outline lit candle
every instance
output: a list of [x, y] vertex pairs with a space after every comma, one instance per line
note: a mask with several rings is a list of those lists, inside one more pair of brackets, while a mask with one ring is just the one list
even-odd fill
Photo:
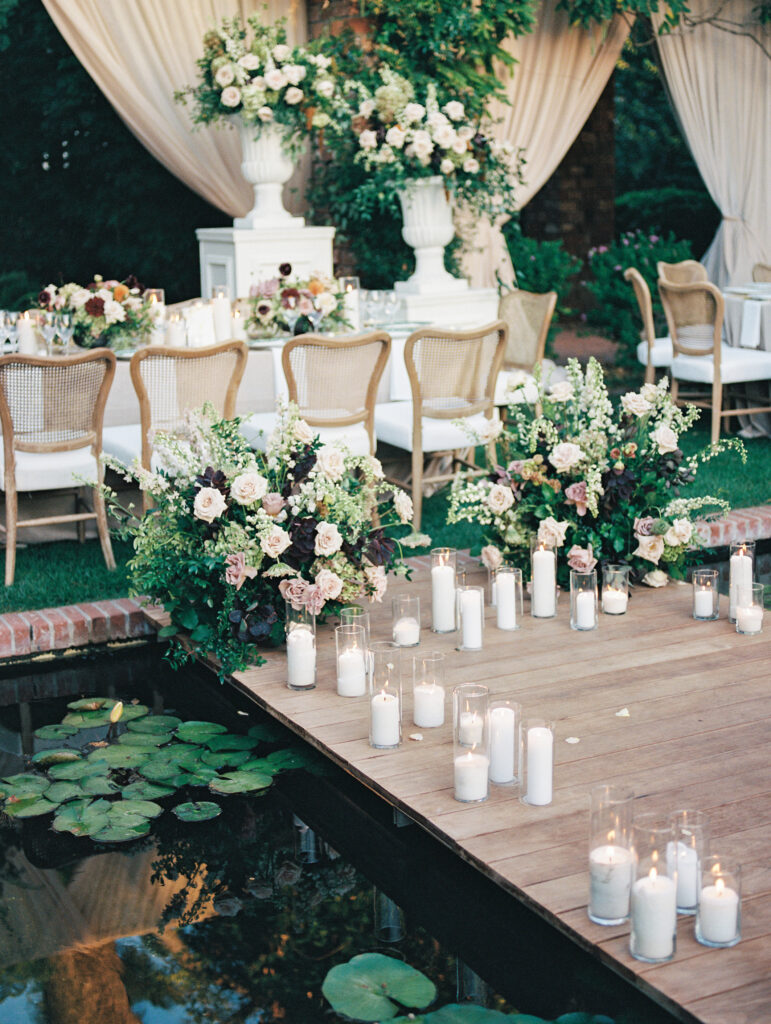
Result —
[[614, 615], [627, 613], [628, 597], [626, 592], [616, 588], [608, 587], [603, 589], [602, 596], [602, 607], [603, 613]]
[[374, 747], [386, 748], [398, 746], [400, 741], [400, 716], [399, 701], [396, 695], [383, 691], [372, 696], [371, 707], [371, 742]]
[[536, 617], [553, 617], [556, 613], [556, 558], [554, 552], [544, 548], [540, 548], [533, 552], [532, 565], [532, 614]]
[[682, 910], [695, 908], [698, 900], [700, 869], [698, 854], [695, 848], [681, 841], [667, 843], [667, 871], [671, 877], [677, 871], [677, 907]]
[[452, 632], [455, 628], [455, 568], [450, 565], [442, 564], [433, 566], [431, 571], [432, 585], [432, 613], [433, 629], [438, 632]]
[[743, 547], [730, 556], [729, 569], [729, 616], [731, 620], [736, 619], [737, 595], [741, 597], [744, 592], [750, 592], [753, 579], [753, 569], [752, 558], [747, 552], [747, 547]]
[[553, 734], [549, 728], [542, 726], [536, 726], [528, 729], [527, 738], [527, 784], [526, 799], [527, 803], [537, 805], [547, 805], [552, 801], [553, 745]]
[[231, 310], [231, 304], [226, 288], [216, 288], [214, 295], [211, 301], [211, 306], [213, 317], [215, 338], [217, 342], [229, 340], [232, 323]]
[[475, 711], [465, 711], [460, 714], [458, 729], [458, 742], [465, 746], [473, 746], [478, 745], [482, 742], [483, 734], [483, 718]]
[[352, 330], [357, 332], [360, 328], [360, 313], [359, 290], [355, 283], [349, 279], [347, 280], [343, 279], [342, 285], [344, 298], [345, 319], [349, 322]]
[[185, 327], [184, 322], [179, 314], [172, 314], [167, 322], [166, 335], [166, 345], [172, 347], [185, 347]]
[[648, 876], [636, 880], [632, 888], [631, 899], [631, 917], [632, 949], [635, 955], [650, 960], [663, 960], [672, 956], [674, 951], [674, 937], [676, 921], [676, 886], [674, 880], [664, 875], [659, 875], [654, 866]]
[[739, 631], [746, 634], [755, 634], [761, 632], [763, 615], [763, 609], [758, 606], [751, 606], [747, 607], [739, 605], [735, 610], [736, 625]]
[[593, 592], [589, 591], [580, 591], [575, 597], [575, 621], [576, 627], [580, 630], [589, 630], [594, 629], [596, 624], [595, 607], [595, 596]]
[[466, 649], [480, 649], [482, 645], [482, 614], [481, 591], [474, 589], [460, 591], [460, 606], [462, 647]]
[[413, 721], [416, 726], [423, 728], [431, 728], [443, 725], [445, 716], [445, 691], [443, 687], [433, 684], [422, 683], [414, 687], [413, 694]]
[[490, 757], [489, 776], [491, 781], [499, 784], [503, 784], [513, 781], [515, 777], [515, 713], [513, 707], [493, 707], [490, 713]]
[[394, 642], [404, 647], [416, 646], [419, 642], [420, 636], [420, 626], [418, 621], [414, 618], [410, 616], [399, 619], [393, 626], [393, 638]]
[[516, 628], [516, 598], [515, 575], [509, 572], [501, 574], [495, 578], [492, 585], [493, 601], [497, 610], [497, 628], [505, 630], [512, 630]]
[[694, 616], [701, 618], [710, 618], [714, 613], [714, 601], [712, 588], [705, 588], [703, 589], [696, 589], [694, 593]]
[[454, 763], [454, 785], [455, 799], [465, 802], [484, 800], [488, 793], [488, 772], [489, 762], [486, 756], [470, 751], [455, 758]]
[[31, 320], [29, 313], [25, 311], [18, 319], [17, 323], [18, 335], [18, 353], [26, 355], [36, 355], [38, 350], [38, 343], [34, 325]]
[[316, 655], [314, 637], [311, 629], [301, 626], [296, 626], [290, 630], [287, 636], [288, 686], [295, 689], [306, 688], [312, 688], [315, 684]]
[[365, 658], [363, 650], [357, 647], [353, 647], [343, 651], [338, 657], [337, 672], [337, 694], [346, 697], [355, 697], [362, 696], [366, 690], [366, 681]]
[[723, 878], [717, 878], [714, 885], [708, 885], [701, 889], [699, 904], [699, 934], [704, 941], [715, 943], [729, 943], [737, 937], [740, 905], [738, 893], [733, 889], [726, 886]]
[[633, 869], [633, 857], [630, 849], [610, 843], [593, 848], [590, 853], [590, 890], [589, 913], [592, 918], [604, 921], [620, 921], [628, 917]]
[[244, 319], [241, 314], [240, 310], [236, 309], [232, 312], [231, 329], [231, 337], [236, 340], [245, 340], [246, 337]]

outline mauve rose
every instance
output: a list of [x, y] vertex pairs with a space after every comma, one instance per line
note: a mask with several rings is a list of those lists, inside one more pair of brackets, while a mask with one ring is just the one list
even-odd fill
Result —
[[239, 552], [226, 556], [226, 568], [225, 579], [227, 584], [235, 586], [236, 590], [239, 590], [247, 578], [252, 579], [257, 575], [258, 569], [246, 565], [245, 553]]
[[411, 521], [413, 517], [413, 503], [411, 498], [403, 491], [397, 490], [394, 495], [394, 506], [396, 511], [399, 516], [401, 523], [406, 523]]
[[275, 517], [281, 512], [285, 505], [285, 501], [281, 494], [277, 492], [270, 492], [263, 497], [262, 502], [262, 507], [268, 515]]
[[369, 585], [373, 588], [373, 592], [370, 596], [370, 601], [374, 601], [381, 602], [384, 595], [387, 589], [387, 578], [384, 566], [369, 566], [365, 568], [365, 574]]
[[208, 487], [204, 487], [199, 490], [195, 496], [193, 512], [195, 517], [210, 524], [226, 510], [227, 505], [224, 497], [220, 491], [214, 488]]
[[522, 471], [524, 467], [524, 460], [515, 460], [510, 462], [507, 468], [507, 472], [512, 475], [521, 475]]
[[654, 521], [653, 517], [648, 516], [646, 517], [635, 518], [633, 525], [633, 530], [636, 535], [641, 536], [650, 536], [651, 534]]
[[279, 584], [279, 591], [283, 599], [289, 602], [296, 611], [304, 606], [305, 602], [304, 597], [308, 584], [303, 578], [295, 577], [296, 578], [282, 579]]
[[574, 544], [567, 553], [568, 563], [570, 568], [580, 572], [588, 572], [592, 570], [597, 563], [597, 559], [593, 557], [591, 544], [586, 548], [582, 548]]
[[587, 509], [587, 485], [586, 481], [578, 481], [566, 487], [564, 493], [567, 504], [575, 504], [578, 516], [585, 516]]
[[503, 557], [499, 549], [493, 545], [486, 545], [481, 550], [480, 556], [483, 563], [487, 569], [492, 570], [499, 568], [503, 561]]
[[325, 599], [321, 586], [317, 584], [311, 584], [306, 587], [303, 602], [309, 613], [314, 615], [318, 615], [324, 607]]
[[322, 522], [317, 525], [314, 552], [317, 557], [330, 557], [336, 553], [342, 546], [342, 538], [336, 525], [326, 522]]
[[331, 570], [324, 568], [318, 572], [315, 579], [315, 583], [320, 589], [325, 600], [334, 600], [338, 598], [342, 590], [343, 582], [341, 578]]

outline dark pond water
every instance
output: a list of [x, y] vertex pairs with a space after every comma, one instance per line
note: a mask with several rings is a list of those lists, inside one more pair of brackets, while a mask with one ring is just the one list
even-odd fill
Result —
[[[404, 960], [426, 973], [439, 988], [436, 1006], [465, 1000], [505, 1011], [517, 1010], [553, 1017], [572, 1009], [611, 1014], [615, 1020], [653, 1024], [671, 1019], [500, 893], [415, 827], [396, 827], [391, 809], [339, 771], [321, 763], [279, 775], [265, 795], [223, 797], [223, 814], [209, 823], [183, 824], [167, 811], [154, 821], [150, 836], [120, 847], [50, 831], [50, 817], [13, 822], [0, 815], [0, 1023], [5, 1024], [268, 1024], [328, 1024], [337, 1020], [320, 992], [327, 970], [361, 952], [379, 951]], [[68, 700], [93, 694], [140, 700], [157, 712], [218, 722], [242, 734], [260, 718], [237, 692], [217, 686], [204, 672], [171, 673], [153, 648], [0, 678], [0, 778], [15, 774], [42, 743], [31, 735], [38, 727], [62, 720]], [[282, 733], [272, 747], [287, 746], [292, 737]]]

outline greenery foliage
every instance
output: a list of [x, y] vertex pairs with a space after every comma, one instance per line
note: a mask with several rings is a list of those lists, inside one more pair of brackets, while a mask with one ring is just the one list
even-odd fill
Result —
[[566, 304], [573, 280], [581, 271], [582, 261], [565, 250], [562, 241], [540, 241], [524, 235], [517, 219], [513, 217], [504, 227], [504, 234], [514, 268], [518, 287], [525, 290], [540, 293], [556, 290], [558, 294], [558, 315], [569, 316], [572, 311]]

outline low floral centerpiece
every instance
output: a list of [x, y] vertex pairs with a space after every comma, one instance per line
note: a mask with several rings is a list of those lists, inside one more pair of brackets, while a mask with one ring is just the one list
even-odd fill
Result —
[[609, 398], [600, 364], [592, 357], [584, 371], [576, 359], [568, 362], [568, 378], [547, 388], [537, 375], [534, 403], [517, 402], [509, 406], [509, 424], [492, 426], [490, 436], [476, 440], [495, 441], [496, 458], [489, 460], [487, 477], [460, 477], [452, 485], [448, 522], [471, 521], [483, 526], [488, 544], [481, 554], [486, 565], [493, 568], [505, 561], [529, 571], [529, 547], [532, 537], [566, 551], [566, 557], [558, 560], [558, 580], [567, 585], [570, 568], [587, 571], [600, 562], [629, 563], [634, 579], [661, 586], [670, 575], [680, 579], [701, 541], [695, 521], [728, 511], [728, 503], [711, 496], [681, 498], [679, 488], [694, 481], [700, 465], [726, 449], [734, 448], [746, 462], [744, 447], [739, 440], [723, 440], [704, 449], [701, 453], [685, 457], [678, 440], [700, 416], [696, 407], [678, 408], [670, 397], [667, 379], [622, 396], [617, 411]]
[[161, 469], [155, 473], [105, 457], [106, 464], [136, 481], [155, 504], [139, 521], [110, 494], [112, 506], [124, 516], [124, 529], [133, 540], [134, 554], [129, 564], [133, 591], [164, 605], [172, 621], [161, 633], [171, 641], [170, 657], [176, 665], [198, 654], [211, 653], [219, 660], [221, 676], [263, 662], [258, 645], [284, 641], [285, 601], [321, 617], [355, 601], [381, 601], [387, 587], [387, 571], [407, 572], [385, 527], [412, 519], [412, 500], [403, 492], [386, 485], [379, 462], [370, 456], [352, 456], [343, 445], [324, 445], [292, 406], [283, 407], [265, 453], [253, 451], [240, 433], [238, 420], [222, 420], [210, 405], [188, 415], [184, 438], [155, 433], [153, 451]]
[[57, 287], [51, 283], [39, 293], [38, 300], [40, 307], [48, 312], [71, 313], [74, 327], [73, 340], [82, 348], [109, 347], [117, 350], [133, 348], [147, 340], [153, 327], [152, 308], [143, 297], [144, 288], [132, 274], [124, 281], [106, 280], [97, 274], [87, 287], [73, 282]]
[[281, 263], [276, 276], [250, 287], [250, 300], [251, 310], [247, 325], [247, 333], [251, 338], [270, 337], [286, 332], [300, 334], [309, 330], [340, 331], [352, 326], [345, 316], [344, 294], [339, 290], [336, 281], [328, 279], [319, 273], [307, 279], [293, 278], [291, 263]]

